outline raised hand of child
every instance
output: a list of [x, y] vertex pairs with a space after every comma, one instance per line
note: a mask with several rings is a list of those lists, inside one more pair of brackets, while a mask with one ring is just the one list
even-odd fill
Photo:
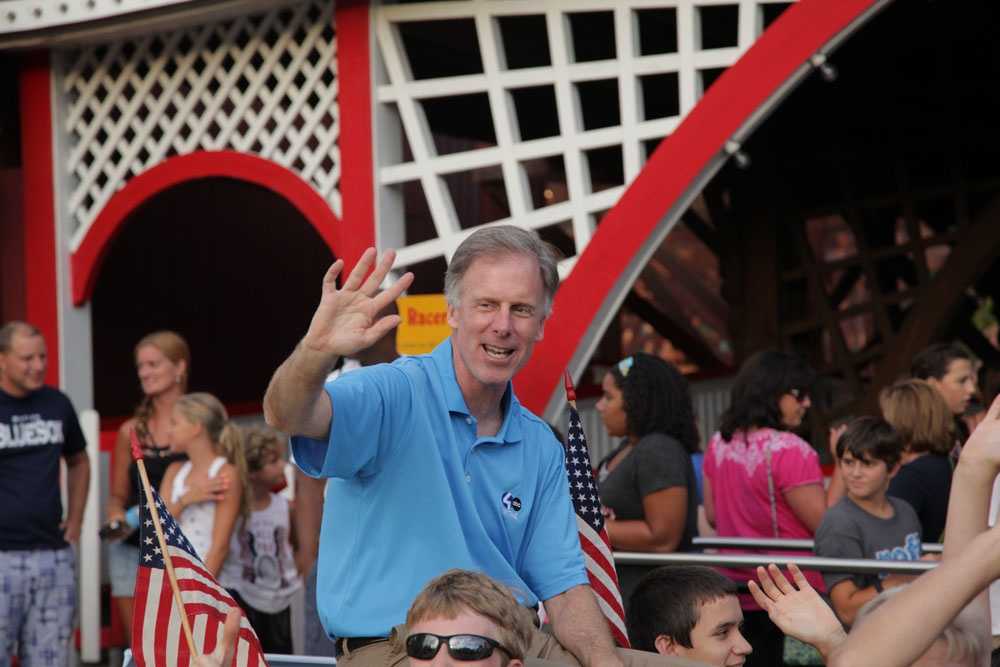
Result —
[[759, 605], [768, 612], [770, 618], [784, 633], [814, 646], [825, 658], [846, 636], [843, 627], [831, 609], [809, 583], [796, 565], [788, 565], [795, 585], [789, 582], [776, 565], [772, 564], [767, 568], [757, 567], [757, 574], [760, 584], [751, 580], [747, 583], [751, 593]]
[[[970, 436], [964, 445], [960, 461], [972, 462], [985, 474], [990, 475], [991, 480], [1000, 470], [1000, 394], [994, 400], [985, 416]], [[988, 466], [989, 470], [982, 470], [982, 466]]]

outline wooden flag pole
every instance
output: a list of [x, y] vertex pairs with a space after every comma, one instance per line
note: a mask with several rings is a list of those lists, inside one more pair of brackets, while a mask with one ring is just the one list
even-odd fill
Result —
[[171, 587], [175, 603], [181, 618], [183, 631], [189, 648], [190, 654], [193, 658], [201, 654], [196, 649], [192, 631], [185, 609], [166, 540], [164, 536], [158, 511], [145, 468], [142, 454], [134, 429], [131, 434], [131, 445], [132, 453], [137, 465], [146, 500], [151, 513], [154, 527]]

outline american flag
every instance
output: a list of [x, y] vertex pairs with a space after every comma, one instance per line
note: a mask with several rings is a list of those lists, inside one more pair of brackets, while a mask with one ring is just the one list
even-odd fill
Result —
[[[146, 502], [145, 494], [140, 493], [140, 558], [135, 590], [132, 635], [133, 658], [137, 667], [188, 667], [191, 659], [155, 530], [153, 517]], [[177, 579], [185, 611], [190, 623], [195, 644], [203, 654], [210, 654], [222, 638], [223, 626], [228, 610], [240, 607], [206, 569], [191, 545], [167, 510], [160, 496], [153, 489], [153, 495]], [[242, 615], [233, 665], [240, 667], [259, 667], [267, 665], [259, 641], [245, 615]]]
[[600, 607], [608, 621], [613, 635], [620, 646], [629, 648], [624, 611], [610, 543], [605, 527], [597, 486], [594, 480], [588, 448], [580, 417], [576, 409], [571, 404], [569, 426], [565, 448], [565, 458], [571, 496], [576, 514], [579, 537], [585, 560], [589, 580]]

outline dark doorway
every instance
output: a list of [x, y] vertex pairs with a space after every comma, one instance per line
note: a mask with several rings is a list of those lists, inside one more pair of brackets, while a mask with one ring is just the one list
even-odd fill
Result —
[[7, 93], [0, 100], [0, 322], [25, 318], [25, 299], [24, 225], [22, 205], [24, 195], [22, 171], [18, 75], [17, 58], [4, 53], [0, 58], [0, 88]]
[[330, 250], [307, 220], [287, 201], [268, 189], [233, 179], [213, 178], [182, 183], [150, 199], [129, 216], [110, 248], [98, 278], [92, 301], [95, 407], [104, 418], [130, 414], [140, 397], [133, 359], [133, 346], [142, 336], [154, 330], [171, 329], [183, 334], [192, 348], [191, 390], [213, 392], [235, 412], [255, 412], [271, 375], [304, 333], [318, 298], [323, 273], [333, 260]]

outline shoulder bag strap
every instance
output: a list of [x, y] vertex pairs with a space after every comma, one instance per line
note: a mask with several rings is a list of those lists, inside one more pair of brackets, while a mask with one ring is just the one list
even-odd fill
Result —
[[772, 471], [771, 444], [775, 437], [773, 433], [765, 446], [765, 456], [767, 479], [769, 500], [772, 528], [775, 539], [780, 537], [778, 525], [775, 488], [774, 487], [774, 481]]

